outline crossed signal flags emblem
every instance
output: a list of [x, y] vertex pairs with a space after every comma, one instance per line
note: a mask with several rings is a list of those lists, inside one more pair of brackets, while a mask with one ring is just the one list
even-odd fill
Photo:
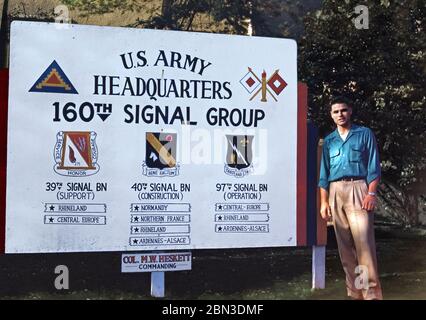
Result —
[[262, 72], [261, 79], [256, 75], [250, 67], [248, 67], [248, 72], [240, 81], [243, 87], [251, 94], [253, 94], [249, 100], [253, 100], [261, 92], [261, 102], [267, 102], [267, 93], [276, 101], [278, 101], [276, 97], [284, 90], [287, 85], [286, 81], [280, 76], [278, 68], [267, 80], [265, 71]]

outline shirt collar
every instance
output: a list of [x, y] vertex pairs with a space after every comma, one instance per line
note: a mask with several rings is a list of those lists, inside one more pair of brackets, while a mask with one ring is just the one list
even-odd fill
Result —
[[[343, 142], [344, 143], [349, 140], [349, 139], [352, 135], [360, 130], [360, 126], [357, 125], [352, 123], [351, 126], [351, 128], [346, 138]], [[333, 133], [333, 139], [337, 139], [341, 140], [340, 135], [338, 131], [337, 126]]]

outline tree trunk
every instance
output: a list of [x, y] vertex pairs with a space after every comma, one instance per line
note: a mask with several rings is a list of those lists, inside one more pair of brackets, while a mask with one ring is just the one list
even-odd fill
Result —
[[174, 1], [175, 0], [163, 0], [162, 5], [162, 16], [166, 21], [170, 21], [171, 19], [172, 5]]

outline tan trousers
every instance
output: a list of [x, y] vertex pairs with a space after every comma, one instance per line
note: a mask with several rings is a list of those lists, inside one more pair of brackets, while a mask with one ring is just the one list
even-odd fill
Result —
[[345, 181], [331, 182], [329, 193], [329, 201], [331, 209], [340, 258], [346, 275], [346, 284], [348, 296], [357, 299], [382, 299], [382, 293], [378, 275], [377, 266], [376, 251], [374, 231], [374, 213], [362, 209], [362, 202], [368, 191], [367, 183], [363, 180]]

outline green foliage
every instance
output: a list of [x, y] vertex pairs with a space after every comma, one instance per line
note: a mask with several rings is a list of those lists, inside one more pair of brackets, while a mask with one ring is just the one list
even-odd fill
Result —
[[329, 115], [328, 104], [331, 95], [338, 92], [348, 95], [356, 101], [355, 116], [359, 123], [367, 125], [373, 129], [376, 134], [381, 150], [383, 168], [387, 176], [402, 186], [406, 186], [416, 181], [417, 172], [426, 169], [426, 160], [425, 139], [426, 131], [425, 62], [426, 52], [424, 32], [426, 12], [426, 3], [422, 1], [382, 1], [380, 5], [375, 1], [368, 1], [364, 3], [369, 9], [369, 29], [356, 29], [352, 20], [356, 15], [354, 9], [359, 1], [348, 1], [326, 0], [322, 10], [306, 19], [306, 35], [301, 43], [300, 72], [303, 81], [307, 82], [311, 95], [309, 115], [319, 125], [323, 133], [331, 130], [332, 126]]
[[205, 30], [197, 30], [200, 31], [210, 31], [211, 25], [215, 23], [215, 29], [220, 32], [241, 34], [246, 33], [247, 28], [247, 24], [244, 20], [248, 15], [251, 1], [247, 0], [227, 0], [223, 1], [209, 0], [127, 0], [121, 1], [117, 0], [62, 0], [63, 4], [67, 5], [72, 9], [77, 9], [83, 17], [92, 14], [103, 14], [113, 12], [117, 10], [123, 12], [130, 11], [140, 13], [140, 17], [133, 23], [128, 26], [161, 29], [184, 30], [193, 30], [194, 24], [194, 19], [201, 16], [208, 17], [210, 22]]
[[[212, 31], [228, 33], [241, 34], [246, 33], [247, 27], [245, 19], [249, 14], [250, 1], [246, 0], [240, 0], [236, 1], [228, 0], [223, 1], [207, 0], [163, 0], [161, 14], [154, 14], [149, 20], [139, 24], [145, 27], [162, 29], [189, 30], [206, 31], [210, 32]], [[197, 17], [199, 18], [203, 17], [205, 23], [196, 25], [194, 22]]]
[[134, 5], [135, 1], [133, 0], [73, 0], [62, 0], [62, 4], [66, 5], [73, 9], [77, 8], [82, 11], [84, 11], [88, 14], [99, 14], [108, 13], [113, 11], [117, 9], [121, 9], [125, 10], [129, 8], [130, 6]]
[[[307, 17], [305, 25], [306, 34], [301, 43], [300, 51], [299, 72], [302, 81], [306, 82], [310, 91], [309, 116], [318, 124], [323, 135], [332, 130], [332, 124], [330, 120], [328, 102], [333, 94], [340, 93], [351, 97], [355, 102], [354, 118], [356, 122], [369, 127], [375, 132], [380, 147], [384, 177], [390, 184], [401, 187], [409, 193], [419, 193], [419, 189], [424, 184], [422, 177], [426, 171], [426, 41], [425, 32], [426, 2], [421, 0], [377, 1], [372, 0], [362, 2], [369, 8], [369, 29], [356, 29], [353, 20], [357, 15], [354, 9], [360, 1], [349, 1], [325, 0], [321, 10]], [[401, 206], [409, 206], [404, 201]]]
[[279, 0], [152, 0], [63, 0], [62, 2], [71, 9], [77, 9], [80, 16], [86, 17], [92, 14], [103, 14], [117, 11], [126, 12], [130, 11], [140, 13], [139, 17], [128, 26], [161, 29], [184, 30], [190, 30], [236, 34], [247, 34], [249, 23], [251, 23], [254, 35], [280, 37], [289, 36], [289, 32], [297, 33], [300, 28], [304, 8], [300, 1]]

